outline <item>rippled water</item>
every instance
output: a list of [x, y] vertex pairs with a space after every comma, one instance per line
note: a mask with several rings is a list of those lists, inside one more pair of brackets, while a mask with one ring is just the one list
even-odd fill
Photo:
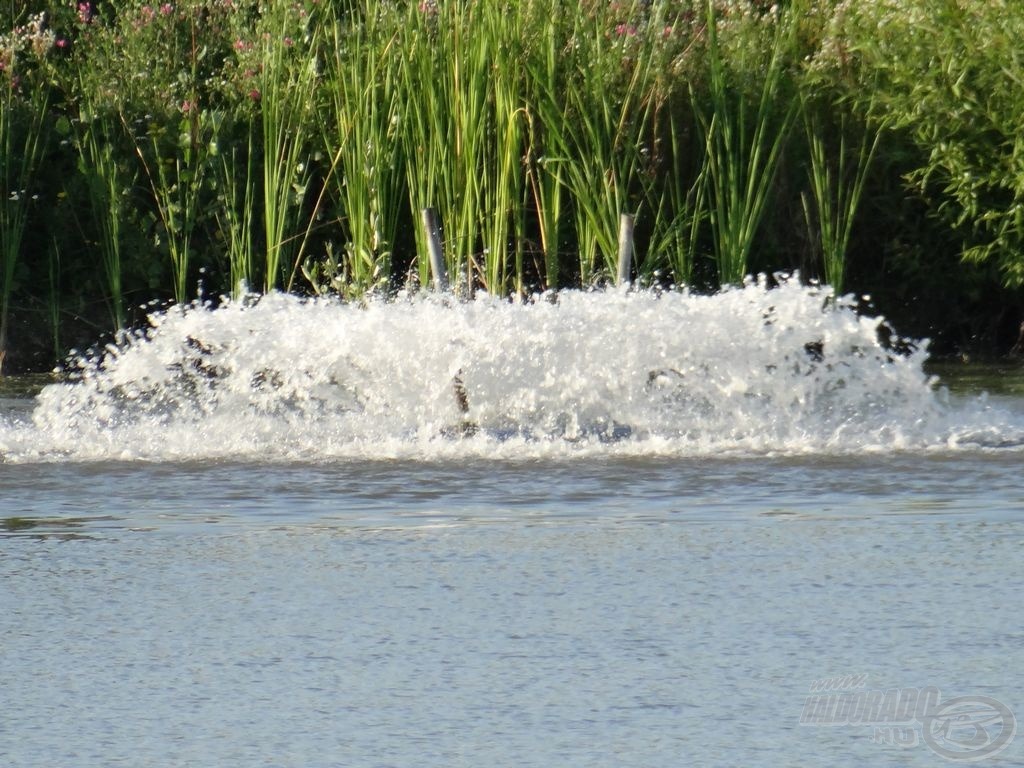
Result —
[[[897, 747], [890, 729], [861, 725], [800, 725], [812, 684], [835, 675], [866, 675], [866, 690], [939, 688], [945, 698], [989, 696], [1024, 717], [1024, 637], [1020, 589], [1024, 494], [1021, 471], [1024, 400], [1011, 388], [980, 400], [974, 381], [949, 395], [923, 371], [923, 355], [896, 357], [877, 344], [877, 321], [822, 309], [821, 294], [794, 287], [789, 293], [752, 287], [728, 297], [573, 296], [532, 306], [410, 304], [361, 310], [291, 301], [163, 317], [151, 336], [85, 367], [84, 382], [0, 400], [0, 766], [425, 766], [934, 765], [941, 762], [918, 721], [901, 725], [916, 744]], [[1024, 763], [1021, 738], [981, 764]], [[469, 396], [468, 414], [451, 392], [458, 374]], [[478, 429], [465, 439], [449, 430], [465, 419]], [[455, 348], [472, 352], [454, 363], [441, 357]]]

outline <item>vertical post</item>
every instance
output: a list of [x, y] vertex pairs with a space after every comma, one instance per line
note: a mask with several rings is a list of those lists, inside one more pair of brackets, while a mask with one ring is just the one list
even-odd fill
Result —
[[436, 210], [428, 207], [421, 210], [423, 226], [428, 246], [428, 252], [435, 291], [441, 292], [448, 290], [448, 278], [446, 270]]
[[621, 212], [618, 241], [618, 265], [616, 281], [616, 285], [620, 286], [629, 283], [634, 251], [633, 233], [635, 215]]

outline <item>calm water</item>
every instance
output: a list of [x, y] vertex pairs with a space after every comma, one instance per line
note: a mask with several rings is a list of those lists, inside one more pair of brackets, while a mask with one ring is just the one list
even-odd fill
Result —
[[[990, 371], [983, 382], [961, 376], [949, 397], [913, 370], [863, 378], [882, 382], [875, 393], [821, 406], [820, 431], [805, 424], [727, 425], [701, 401], [690, 414], [715, 434], [642, 428], [644, 413], [625, 406], [587, 419], [631, 426], [615, 435], [564, 431], [566, 419], [515, 411], [528, 430], [508, 428], [508, 413], [487, 412], [487, 393], [467, 382], [482, 433], [466, 440], [429, 439], [397, 429], [366, 402], [362, 418], [387, 422], [378, 433], [344, 420], [360, 437], [355, 450], [290, 394], [287, 409], [262, 408], [240, 439], [215, 408], [196, 422], [160, 391], [161, 408], [142, 419], [134, 402], [118, 417], [108, 369], [76, 389], [52, 388], [38, 401], [7, 392], [0, 404], [0, 766], [425, 766], [936, 765], [944, 748], [985, 758], [983, 738], [999, 738], [998, 727], [891, 719], [888, 724], [801, 724], [812, 685], [827, 677], [855, 675], [861, 692], [938, 688], [943, 699], [985, 697], [1024, 718], [1024, 602], [1019, 589], [1024, 529], [1019, 372]], [[1021, 765], [1024, 736], [980, 764]], [[748, 375], [763, 405], [782, 404], [757, 369]], [[163, 357], [133, 364], [136, 381], [174, 364]], [[305, 418], [325, 449], [317, 454], [296, 435]], [[731, 374], [698, 362], [696, 369], [737, 389]], [[778, 385], [789, 393], [809, 376], [803, 368]], [[156, 352], [160, 338], [135, 346]], [[884, 411], [863, 405], [888, 398]], [[513, 386], [495, 401], [520, 396]], [[981, 386], [996, 394], [978, 402]]]

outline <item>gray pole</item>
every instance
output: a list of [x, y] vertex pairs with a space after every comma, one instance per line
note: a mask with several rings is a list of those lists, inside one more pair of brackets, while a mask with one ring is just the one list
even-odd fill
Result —
[[626, 213], [620, 213], [620, 221], [618, 243], [618, 264], [616, 284], [620, 286], [630, 282], [630, 276], [634, 251], [633, 232], [635, 215]]
[[436, 210], [428, 207], [421, 210], [423, 228], [426, 236], [432, 276], [435, 290], [440, 292], [448, 290], [448, 278], [446, 270]]

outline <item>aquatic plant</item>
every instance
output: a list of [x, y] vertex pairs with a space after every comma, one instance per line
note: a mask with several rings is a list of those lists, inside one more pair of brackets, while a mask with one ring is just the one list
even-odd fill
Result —
[[[478, 279], [490, 290], [503, 290], [494, 284], [502, 278], [506, 244], [498, 233], [507, 225], [508, 208], [488, 209], [489, 204], [504, 206], [516, 195], [507, 186], [514, 181], [507, 160], [509, 153], [518, 158], [521, 148], [506, 144], [517, 140], [513, 114], [499, 114], [498, 109], [508, 112], [508, 95], [516, 86], [503, 80], [511, 74], [492, 65], [499, 45], [516, 45], [514, 38], [502, 43], [499, 34], [508, 22], [499, 6], [458, 1], [410, 6], [400, 38], [404, 143], [410, 208], [414, 213], [428, 207], [436, 208], [442, 224], [448, 272], [457, 290], [470, 290]], [[427, 281], [426, 243], [422, 232], [416, 231], [419, 281]], [[484, 253], [483, 241], [493, 244], [499, 237], [503, 241], [497, 252]], [[502, 92], [500, 107], [496, 94]], [[489, 263], [480, 264], [485, 254]]]
[[[497, 295], [602, 283], [617, 272], [619, 215], [636, 213], [635, 278], [707, 289], [742, 281], [749, 272], [799, 267], [818, 270], [842, 292], [853, 281], [902, 305], [943, 282], [929, 270], [936, 244], [950, 260], [959, 239], [968, 258], [999, 267], [1003, 284], [1014, 284], [1021, 260], [1017, 64], [1010, 45], [1024, 15], [1013, 4], [896, 2], [805, 0], [774, 6], [754, 0], [686, 0], [483, 3], [449, 0], [408, 3], [218, 0], [68, 4], [33, 0], [0, 10], [0, 28], [23, 26], [29, 12], [44, 11], [50, 102], [38, 111], [40, 136], [56, 137], [36, 159], [36, 188], [57, 190], [34, 201], [4, 195], [8, 231], [25, 214], [20, 246], [4, 245], [4, 305], [22, 307], [14, 323], [50, 322], [53, 298], [80, 333], [93, 334], [105, 302], [114, 327], [132, 323], [136, 300], [188, 300], [201, 273], [208, 295], [280, 288], [351, 297], [429, 281], [421, 208], [438, 210], [452, 283], [463, 296], [481, 290]], [[17, 59], [22, 84], [6, 94], [4, 115], [26, 135], [29, 47]], [[31, 219], [53, 221], [62, 274], [51, 277], [50, 242], [34, 233]], [[975, 294], [993, 282], [993, 270], [962, 268], [973, 279], [948, 291]], [[878, 145], [871, 109], [893, 115], [893, 128]], [[854, 231], [868, 205], [875, 226]], [[1022, 302], [1007, 293], [1007, 322]], [[7, 158], [30, 159], [8, 143]]]
[[1024, 285], [1024, 134], [1021, 130], [1021, 115], [1024, 111], [1024, 63], [1019, 54], [1019, 42], [1024, 36], [1024, 5], [1006, 0], [872, 0], [854, 4], [844, 4], [834, 23], [823, 58], [825, 67], [839, 59], [852, 60], [858, 65], [846, 74], [854, 78], [864, 100], [874, 99], [899, 130], [907, 132], [921, 152], [923, 161], [907, 175], [907, 181], [922, 193], [939, 200], [933, 212], [951, 225], [963, 240], [963, 257], [974, 262], [995, 262], [1006, 285]]
[[[749, 257], [772, 190], [772, 183], [790, 127], [797, 113], [797, 102], [794, 95], [785, 91], [786, 57], [792, 46], [792, 12], [775, 5], [763, 15], [750, 6], [738, 21], [735, 15], [723, 17], [714, 0], [707, 0], [706, 21], [709, 101], [705, 106], [697, 93], [693, 98], [694, 108], [706, 138], [706, 149], [710, 219], [720, 284], [739, 284], [747, 274]], [[728, 57], [722, 42], [721, 25], [740, 23], [749, 28], [735, 47], [732, 57]], [[757, 44], [762, 37], [767, 41], [763, 51]]]
[[859, 138], [852, 138], [851, 118], [841, 110], [833, 130], [837, 137], [837, 146], [830, 151], [827, 142], [826, 114], [835, 112], [835, 104], [813, 105], [805, 98], [802, 108], [802, 118], [809, 151], [809, 179], [813, 205], [804, 196], [803, 203], [808, 224], [816, 229], [820, 245], [825, 280], [839, 296], [845, 288], [847, 252], [852, 229], [869, 169], [882, 135], [882, 124], [859, 126]]
[[216, 147], [211, 130], [213, 122], [202, 70], [212, 36], [199, 27], [211, 21], [205, 3], [185, 2], [182, 7], [142, 5], [123, 9], [109, 30], [108, 46], [119, 51], [123, 65], [140, 64], [144, 61], [155, 62], [158, 80], [172, 75], [174, 80], [139, 88], [130, 77], [119, 76], [120, 88], [131, 92], [117, 101], [127, 134], [132, 138], [142, 173], [151, 191], [166, 243], [170, 265], [172, 290], [175, 301], [184, 303], [188, 299], [189, 267], [198, 223], [204, 211], [203, 200], [211, 159]]
[[[237, 300], [255, 284], [255, 234], [260, 216], [256, 201], [258, 194], [256, 159], [256, 130], [252, 116], [239, 122], [230, 132], [236, 140], [218, 151], [215, 166], [218, 182], [217, 223], [229, 264], [230, 293]], [[228, 126], [222, 126], [222, 131], [228, 131]]]
[[287, 281], [282, 264], [286, 264], [293, 276], [308, 240], [304, 206], [313, 176], [314, 153], [311, 148], [315, 136], [314, 123], [317, 113], [317, 84], [320, 78], [318, 47], [322, 26], [314, 22], [310, 9], [303, 5], [271, 2], [260, 6], [259, 22], [256, 28], [261, 38], [255, 42], [255, 49], [259, 52], [257, 86], [252, 95], [253, 100], [259, 100], [262, 132], [263, 218], [265, 242], [264, 289], [268, 291], [279, 287]]
[[479, 204], [484, 213], [482, 223], [483, 268], [480, 282], [487, 291], [496, 295], [506, 294], [510, 287], [515, 294], [522, 295], [525, 291], [522, 257], [526, 227], [523, 201], [525, 190], [524, 146], [528, 136], [523, 94], [527, 84], [527, 54], [521, 42], [533, 34], [532, 19], [520, 10], [510, 14], [495, 10], [485, 16], [492, 47], [488, 55], [482, 57], [484, 66], [499, 77], [491, 76], [490, 110], [493, 123], [493, 140], [485, 144]]
[[407, 204], [402, 195], [404, 170], [400, 129], [401, 104], [399, 87], [397, 22], [392, 18], [395, 11], [387, 5], [354, 1], [336, 6], [330, 21], [331, 34], [325, 79], [328, 95], [323, 138], [326, 154], [335, 160], [328, 182], [339, 204], [339, 217], [344, 233], [344, 260], [336, 279], [341, 292], [352, 295], [387, 287], [391, 277], [391, 265], [399, 224]]
[[580, 280], [588, 285], [601, 275], [616, 274], [618, 255], [617, 239], [620, 213], [635, 212], [642, 202], [643, 177], [651, 151], [653, 117], [659, 107], [661, 95], [652, 86], [655, 82], [655, 50], [665, 37], [664, 2], [648, 7], [636, 1], [574, 15], [566, 44], [569, 63], [562, 81], [545, 80], [538, 94], [538, 108], [550, 148], [570, 198], [575, 229]]
[[[215, 132], [220, 121], [212, 109], [221, 63], [229, 48], [229, 8], [213, 0], [184, 0], [175, 4], [129, 3], [115, 9], [104, 5], [98, 14], [90, 4], [82, 4], [76, 22], [76, 36], [72, 50], [77, 76], [69, 85], [67, 97], [78, 105], [85, 120], [116, 118], [121, 127], [105, 126], [103, 140], [115, 143], [113, 163], [119, 166], [123, 180], [141, 182], [131, 214], [146, 226], [153, 253], [167, 259], [166, 267], [159, 269], [152, 264], [137, 264], [141, 273], [161, 284], [169, 284], [169, 292], [177, 302], [186, 301], [195, 271], [191, 265], [212, 214], [210, 203], [212, 160], [216, 153]], [[110, 208], [101, 202], [110, 192], [102, 194], [97, 208]], [[130, 147], [131, 155], [124, 156], [124, 146]], [[91, 155], [105, 150], [97, 146]]]
[[106, 288], [104, 299], [108, 307], [114, 330], [124, 329], [126, 320], [123, 283], [122, 230], [126, 217], [126, 196], [135, 179], [134, 169], [126, 165], [116, 149], [122, 138], [120, 120], [93, 95], [83, 88], [80, 104], [83, 111], [75, 124], [74, 144], [78, 152], [78, 169], [89, 191], [89, 211], [96, 230]]
[[[467, 243], [474, 230], [475, 218], [464, 221], [460, 215], [460, 198], [466, 194], [465, 159], [468, 148], [456, 140], [455, 116], [459, 105], [455, 90], [464, 80], [458, 79], [461, 70], [455, 49], [457, 31], [438, 21], [439, 9], [437, 3], [423, 3], [417, 7], [410, 4], [399, 46], [402, 103], [404, 107], [400, 117], [406, 162], [407, 190], [411, 211], [417, 212], [430, 207], [436, 208], [442, 221], [448, 274], [457, 281], [466, 269], [467, 250], [472, 251], [472, 242]], [[425, 286], [430, 280], [427, 239], [419, 228], [415, 228], [417, 279]]]
[[138, 141], [136, 147], [144, 172], [152, 191], [167, 240], [172, 272], [171, 282], [175, 301], [182, 303], [187, 301], [190, 257], [194, 231], [202, 210], [202, 197], [215, 145], [206, 127], [210, 120], [209, 114], [202, 113], [195, 107], [196, 114], [184, 116], [176, 135], [168, 136], [165, 125], [153, 125], [148, 132], [148, 146], [144, 148]]
[[[694, 265], [697, 259], [700, 229], [707, 219], [707, 169], [702, 153], [696, 158], [689, 158], [683, 148], [687, 134], [679, 123], [681, 118], [670, 112], [669, 124], [670, 148], [668, 159], [669, 166], [665, 183], [661, 186], [651, 185], [648, 205], [655, 212], [649, 247], [650, 254], [644, 266], [650, 276], [662, 265], [670, 269], [674, 285], [692, 285]], [[694, 174], [694, 166], [701, 169]]]
[[32, 204], [38, 197], [35, 176], [49, 138], [50, 85], [46, 70], [46, 58], [56, 41], [54, 33], [46, 28], [43, 14], [37, 14], [27, 18], [24, 25], [17, 26], [8, 34], [0, 35], [0, 375], [8, 347], [10, 301], [15, 281], [15, 275]]

